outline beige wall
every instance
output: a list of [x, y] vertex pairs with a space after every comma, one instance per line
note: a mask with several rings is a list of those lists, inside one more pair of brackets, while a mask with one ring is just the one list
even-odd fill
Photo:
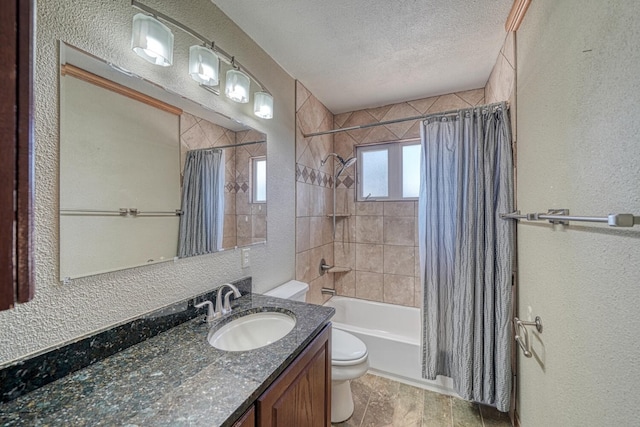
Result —
[[[640, 3], [634, 0], [607, 2], [596, 0], [533, 1], [517, 35], [518, 156], [518, 205], [523, 212], [545, 211], [549, 208], [568, 208], [574, 215], [605, 215], [611, 212], [627, 212], [640, 215], [640, 51]], [[554, 426], [636, 426], [640, 417], [640, 346], [638, 338], [640, 327], [640, 229], [613, 229], [602, 225], [573, 222], [569, 227], [553, 229], [549, 224], [522, 222], [518, 227], [519, 275], [519, 315], [524, 318], [541, 316], [544, 326], [543, 333], [533, 338], [535, 358], [527, 359], [519, 355], [518, 410], [523, 427]]]
[[[35, 83], [35, 238], [36, 294], [34, 301], [0, 313], [0, 366], [13, 360], [109, 327], [141, 314], [241, 277], [251, 275], [257, 291], [264, 291], [294, 277], [295, 269], [294, 201], [292, 196], [295, 192], [294, 81], [253, 41], [208, 0], [193, 0], [187, 8], [179, 2], [148, 0], [144, 3], [157, 9], [212, 39], [250, 69], [273, 93], [275, 104], [274, 120], [262, 120], [253, 116], [251, 104], [240, 105], [201, 89], [186, 72], [189, 46], [199, 42], [175, 28], [174, 65], [166, 68], [154, 66], [137, 57], [130, 49], [131, 23], [136, 10], [127, 1], [97, 0], [38, 1], [37, 12]], [[241, 269], [239, 251], [230, 251], [73, 280], [68, 286], [58, 282], [58, 41], [62, 40], [153, 81], [195, 101], [241, 121], [268, 136], [269, 174], [268, 192], [270, 201], [269, 242], [251, 248], [251, 268]]]

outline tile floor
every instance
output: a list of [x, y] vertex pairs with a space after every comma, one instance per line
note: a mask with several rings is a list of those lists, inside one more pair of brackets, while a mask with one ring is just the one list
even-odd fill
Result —
[[352, 381], [352, 389], [355, 407], [353, 416], [345, 422], [332, 425], [336, 427], [446, 427], [507, 427], [511, 426], [508, 414], [498, 412], [495, 408], [479, 405], [455, 398], [414, 387], [371, 374], [367, 374], [360, 379]]

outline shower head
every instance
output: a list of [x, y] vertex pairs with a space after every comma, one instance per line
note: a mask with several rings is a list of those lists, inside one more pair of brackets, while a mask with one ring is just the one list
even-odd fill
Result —
[[338, 172], [336, 173], [335, 178], [336, 179], [338, 178], [345, 169], [353, 165], [356, 161], [356, 157], [352, 157], [346, 160], [339, 158], [340, 162], [341, 160], [342, 165]]
[[350, 158], [345, 161], [344, 160], [342, 161], [343, 165], [343, 168], [346, 168], [351, 166], [355, 163], [357, 159], [355, 157], [351, 157], [353, 158]]

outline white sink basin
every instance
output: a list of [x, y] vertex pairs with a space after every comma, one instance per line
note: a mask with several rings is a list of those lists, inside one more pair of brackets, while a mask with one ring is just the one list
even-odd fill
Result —
[[260, 313], [249, 314], [234, 320], [217, 329], [213, 330], [209, 333], [208, 340], [211, 345], [218, 349], [226, 351], [245, 351], [259, 348], [270, 344], [282, 338], [290, 332], [294, 327], [296, 323], [295, 319], [287, 314], [276, 312], [258, 312]]

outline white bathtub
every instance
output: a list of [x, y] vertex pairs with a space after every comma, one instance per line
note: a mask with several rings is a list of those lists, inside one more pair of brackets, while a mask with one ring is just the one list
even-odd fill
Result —
[[335, 308], [336, 313], [332, 320], [334, 328], [349, 332], [361, 339], [367, 346], [371, 371], [375, 373], [445, 394], [455, 395], [452, 379], [440, 375], [435, 381], [427, 380], [422, 378], [421, 357], [421, 309], [339, 296], [333, 296], [323, 305]]

